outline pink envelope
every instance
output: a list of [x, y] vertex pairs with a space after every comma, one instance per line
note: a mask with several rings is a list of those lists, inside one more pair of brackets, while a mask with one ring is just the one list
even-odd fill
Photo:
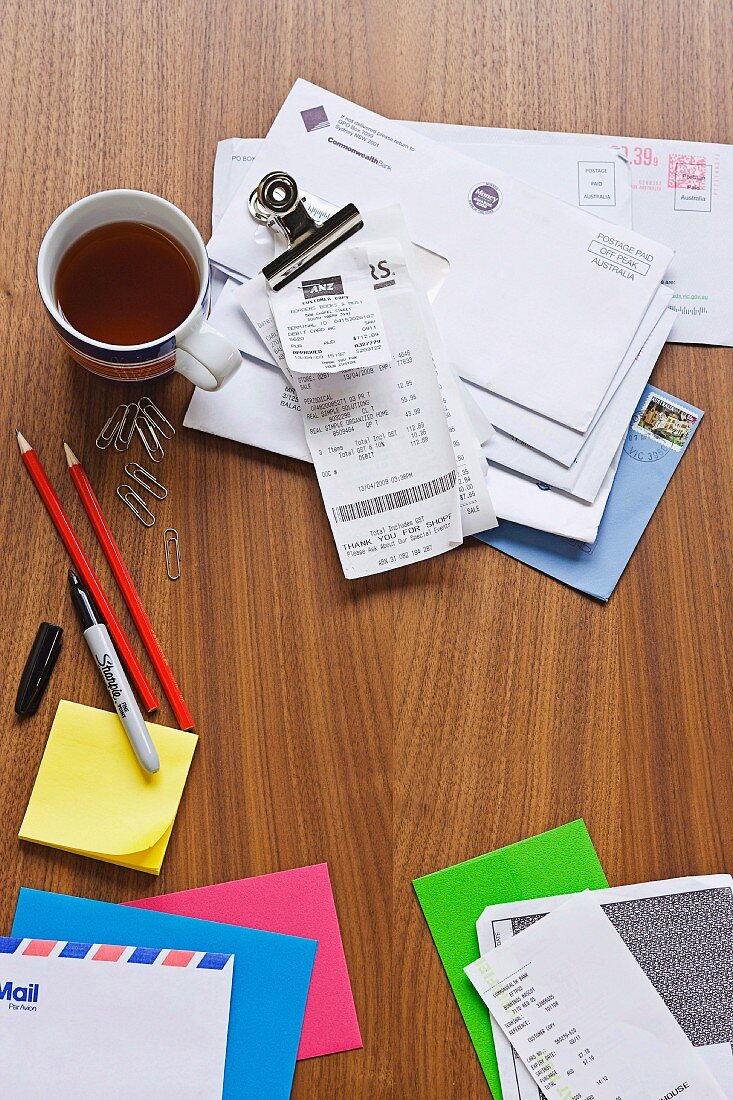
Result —
[[310, 985], [298, 1055], [302, 1059], [359, 1048], [362, 1043], [327, 865], [323, 863], [145, 899], [125, 904], [175, 915], [192, 917], [318, 940], [318, 947]]

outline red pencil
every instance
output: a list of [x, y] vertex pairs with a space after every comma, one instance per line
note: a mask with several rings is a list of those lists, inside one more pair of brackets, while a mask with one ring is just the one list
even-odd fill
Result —
[[86, 473], [77, 457], [68, 445], [64, 444], [70, 474], [108, 562], [155, 670], [181, 729], [190, 731], [194, 726], [194, 722], [172, 673], [129, 572]]
[[107, 626], [124, 665], [139, 694], [144, 707], [149, 712], [157, 710], [158, 700], [132, 647], [107, 598], [56, 494], [48, 479], [37, 455], [23, 435], [17, 430], [17, 437], [22, 459], [57, 530], [77, 570], [90, 590]]

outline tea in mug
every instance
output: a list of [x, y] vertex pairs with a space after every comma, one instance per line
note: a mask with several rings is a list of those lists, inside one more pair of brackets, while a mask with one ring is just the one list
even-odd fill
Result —
[[196, 306], [199, 294], [200, 277], [194, 260], [177, 240], [160, 229], [140, 222], [120, 221], [97, 227], [77, 239], [68, 249], [59, 263], [55, 280], [55, 295], [60, 312], [71, 326], [85, 336], [105, 344], [132, 345], [148, 343], [168, 334], [184, 321]]

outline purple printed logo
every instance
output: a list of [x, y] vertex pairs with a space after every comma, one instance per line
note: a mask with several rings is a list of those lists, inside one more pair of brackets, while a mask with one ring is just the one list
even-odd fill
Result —
[[476, 186], [471, 192], [469, 196], [469, 201], [472, 208], [479, 213], [484, 214], [491, 213], [498, 209], [502, 200], [501, 191], [492, 183], [485, 182]]
[[319, 106], [314, 108], [304, 110], [300, 112], [307, 132], [311, 132], [326, 127], [330, 125], [327, 115], [323, 106]]

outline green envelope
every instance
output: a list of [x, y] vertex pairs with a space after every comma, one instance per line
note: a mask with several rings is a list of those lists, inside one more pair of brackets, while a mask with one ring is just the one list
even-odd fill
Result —
[[503, 1100], [488, 1010], [462, 969], [479, 956], [476, 921], [487, 905], [557, 895], [607, 887], [608, 883], [584, 822], [577, 820], [552, 830], [415, 880], [413, 885], [458, 1004], [495, 1100]]

